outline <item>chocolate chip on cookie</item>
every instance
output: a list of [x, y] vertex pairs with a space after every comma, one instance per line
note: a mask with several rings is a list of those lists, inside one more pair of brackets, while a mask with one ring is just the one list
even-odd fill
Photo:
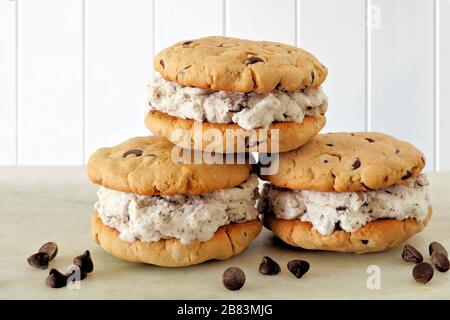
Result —
[[260, 62], [264, 62], [264, 59], [260, 57], [256, 56], [250, 56], [245, 60], [245, 64], [248, 65], [254, 64]]
[[361, 161], [358, 159], [356, 159], [354, 163], [352, 165], [352, 169], [354, 170], [358, 169], [361, 165]]
[[128, 156], [133, 155], [136, 157], [140, 157], [143, 153], [143, 151], [142, 150], [134, 149], [133, 150], [129, 150], [125, 152], [122, 156], [123, 158], [127, 158]]

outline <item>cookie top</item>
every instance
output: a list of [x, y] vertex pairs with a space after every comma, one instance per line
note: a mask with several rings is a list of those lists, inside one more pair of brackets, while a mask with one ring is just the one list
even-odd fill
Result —
[[[183, 151], [190, 155], [184, 159], [188, 161], [182, 161], [180, 152], [172, 160], [172, 152], [174, 145], [164, 138], [153, 136], [148, 137], [138, 137], [130, 139], [116, 146], [109, 148], [102, 148], [98, 150], [90, 157], [88, 165], [88, 175], [92, 182], [111, 189], [143, 195], [170, 195], [187, 193], [195, 195], [211, 192], [216, 190], [229, 188], [239, 185], [249, 177], [251, 165], [247, 164], [194, 164], [194, 151]], [[196, 154], [202, 156], [201, 152]]]
[[359, 133], [341, 133], [319, 134], [306, 144], [298, 149], [280, 155], [278, 162], [280, 170], [274, 175], [262, 177], [270, 181], [276, 186], [299, 190], [312, 190], [324, 192], [352, 192], [383, 189], [396, 184], [409, 184], [411, 179], [417, 178], [426, 163], [422, 152], [410, 144], [385, 134], [372, 132], [361, 132]]
[[157, 54], [154, 59], [154, 68], [166, 80], [177, 82], [185, 86], [195, 87], [207, 89], [245, 93], [253, 91], [263, 93], [271, 92], [277, 89], [291, 91], [306, 88], [316, 88], [320, 86], [327, 76], [327, 68], [320, 63], [313, 55], [302, 49], [289, 45], [265, 41], [254, 41], [218, 36], [214, 36], [193, 40], [181, 41]]

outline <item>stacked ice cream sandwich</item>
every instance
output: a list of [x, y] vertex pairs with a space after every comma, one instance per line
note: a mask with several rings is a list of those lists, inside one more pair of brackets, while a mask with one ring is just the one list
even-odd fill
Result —
[[[90, 180], [100, 186], [92, 222], [93, 237], [105, 250], [122, 259], [164, 266], [186, 266], [212, 259], [226, 259], [241, 252], [261, 232], [263, 215], [265, 225], [284, 241], [292, 245], [310, 249], [320, 249], [363, 253], [384, 250], [406, 239], [424, 228], [431, 216], [431, 208], [427, 194], [427, 180], [421, 173], [425, 163], [422, 153], [410, 144], [380, 133], [350, 133], [318, 134], [324, 125], [328, 101], [321, 86], [327, 75], [327, 69], [310, 53], [292, 46], [264, 41], [253, 41], [222, 37], [209, 37], [180, 42], [158, 53], [154, 60], [155, 69], [160, 75], [149, 82], [149, 111], [144, 121], [154, 136], [133, 138], [113, 147], [100, 149], [91, 156], [88, 167]], [[277, 154], [270, 163], [252, 167], [252, 150], [266, 155]], [[261, 198], [258, 187], [259, 181], [254, 171], [258, 171], [261, 178], [270, 181], [264, 186]], [[269, 166], [278, 170], [262, 170]]]

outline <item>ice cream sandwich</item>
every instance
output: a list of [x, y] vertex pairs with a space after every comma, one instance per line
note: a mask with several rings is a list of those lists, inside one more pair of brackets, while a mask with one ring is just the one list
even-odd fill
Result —
[[292, 150], [304, 144], [317, 134], [325, 125], [328, 100], [321, 86], [327, 75], [327, 69], [311, 53], [296, 47], [279, 43], [264, 41], [253, 41], [217, 36], [179, 42], [157, 54], [154, 59], [154, 68], [160, 75], [149, 82], [148, 89], [150, 110], [146, 117], [146, 126], [156, 135], [161, 136], [184, 148], [227, 153], [254, 151], [282, 152]]
[[89, 178], [92, 182], [99, 185], [98, 198], [92, 220], [92, 234], [96, 242], [111, 254], [123, 260], [171, 267], [192, 265], [213, 259], [226, 259], [238, 254], [260, 233], [262, 226], [255, 204], [258, 197], [258, 178], [251, 170], [251, 165], [247, 162], [204, 164], [185, 163], [173, 160], [173, 144], [161, 137], [152, 136], [133, 138], [113, 147], [100, 149], [91, 156], [88, 165]]
[[431, 206], [427, 191], [428, 182], [425, 175], [421, 173], [425, 163], [424, 155], [411, 144], [381, 133], [365, 132], [363, 133], [342, 133], [320, 134], [305, 145], [293, 151], [282, 153], [278, 159], [279, 170], [276, 174], [261, 177], [270, 182], [265, 184], [258, 207], [259, 211], [264, 214], [264, 224], [282, 240], [290, 245], [310, 249], [361, 253], [383, 251], [409, 238], [423, 229], [431, 217]]

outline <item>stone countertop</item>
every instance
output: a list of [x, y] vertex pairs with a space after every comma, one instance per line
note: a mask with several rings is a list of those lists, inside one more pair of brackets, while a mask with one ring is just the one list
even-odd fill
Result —
[[[310, 252], [284, 245], [266, 230], [240, 255], [224, 261], [212, 261], [196, 266], [180, 268], [165, 268], [148, 265], [123, 262], [103, 251], [92, 239], [90, 233], [90, 221], [97, 187], [88, 182], [85, 167], [0, 167], [0, 235], [0, 299], [335, 299], [450, 299], [450, 272], [445, 273], [435, 272], [433, 279], [426, 285], [418, 285], [411, 276], [413, 265], [403, 262], [401, 258], [401, 247], [394, 248], [386, 252], [362, 255], [325, 252]], [[95, 267], [94, 272], [81, 282], [80, 289], [48, 289], [44, 282], [49, 271], [30, 268], [25, 259], [47, 241], [56, 241], [59, 246], [59, 254], [49, 265], [62, 271], [70, 265], [73, 257], [87, 249], [91, 251]], [[427, 261], [428, 244], [432, 241], [438, 241], [450, 249], [450, 172], [428, 173], [433, 207], [433, 218], [425, 230], [408, 241], [422, 252]], [[246, 284], [240, 291], [232, 292], [223, 288], [220, 277], [228, 266], [238, 266], [245, 271], [247, 278]], [[259, 262], [266, 254], [281, 264], [282, 272], [276, 276], [264, 276], [258, 273]], [[286, 269], [286, 263], [293, 259], [304, 259], [310, 262], [312, 269], [301, 279], [297, 279]], [[367, 289], [368, 269], [380, 271], [380, 289]]]

